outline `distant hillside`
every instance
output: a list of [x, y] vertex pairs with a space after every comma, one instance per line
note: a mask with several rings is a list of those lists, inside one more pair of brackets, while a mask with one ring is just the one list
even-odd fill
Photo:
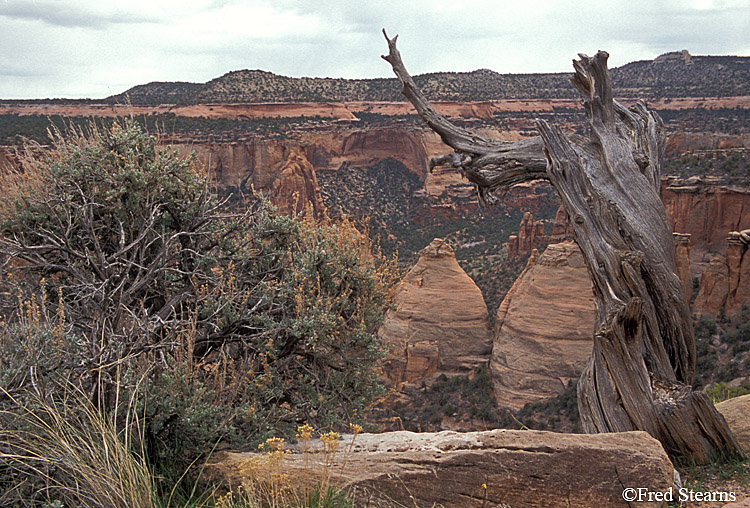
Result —
[[129, 102], [135, 105], [153, 105], [177, 103], [183, 103], [187, 98], [201, 90], [205, 85], [196, 83], [184, 82], [153, 82], [143, 85], [138, 85], [121, 94], [106, 99], [116, 103], [124, 103]]
[[750, 95], [750, 57], [724, 56], [692, 56], [684, 49], [683, 51], [664, 54], [652, 61], [642, 61], [634, 62], [612, 70], [611, 75], [616, 94], [621, 96], [636, 97], [700, 97], [705, 96], [718, 97]]
[[[395, 79], [292, 78], [258, 70], [232, 71], [205, 84], [187, 83], [152, 83], [135, 87], [121, 94], [107, 98], [108, 102], [119, 103], [125, 102], [127, 97], [135, 105], [219, 103], [376, 101], [401, 101], [400, 88]], [[750, 57], [718, 56], [692, 56], [686, 51], [664, 54], [652, 61], [638, 61], [611, 70], [615, 94], [621, 97], [660, 98], [668, 97], [737, 96], [750, 95]], [[470, 72], [452, 73], [447, 72], [424, 74], [415, 77], [415, 81], [431, 100], [454, 101], [475, 101], [505, 99], [532, 99], [575, 98], [575, 93], [569, 82], [570, 73], [524, 74], [501, 74], [485, 69]]]

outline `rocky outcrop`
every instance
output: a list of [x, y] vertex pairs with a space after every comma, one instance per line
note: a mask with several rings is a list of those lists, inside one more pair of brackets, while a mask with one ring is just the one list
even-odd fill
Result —
[[529, 253], [534, 249], [542, 248], [550, 243], [558, 243], [573, 240], [575, 236], [574, 231], [569, 219], [567, 212], [564, 207], [560, 205], [553, 220], [553, 225], [551, 235], [545, 235], [542, 221], [535, 221], [531, 212], [526, 212], [523, 217], [519, 225], [518, 234], [509, 236], [508, 247], [508, 259], [512, 259]]
[[515, 282], [498, 309], [490, 367], [496, 399], [500, 405], [518, 409], [526, 403], [549, 398], [559, 394], [567, 387], [569, 381], [578, 379], [590, 355], [593, 342], [594, 302], [589, 276], [580, 250], [573, 241], [549, 245], [542, 255], [533, 252], [525, 269]]
[[530, 253], [532, 249], [540, 246], [543, 239], [546, 239], [544, 232], [544, 227], [543, 223], [539, 221], [535, 221], [531, 212], [525, 212], [522, 218], [517, 235], [510, 235], [508, 243], [508, 259], [512, 259], [521, 254]]
[[489, 328], [489, 316], [481, 291], [461, 268], [456, 260], [453, 249], [442, 239], [434, 239], [420, 254], [419, 260], [403, 279], [395, 294], [396, 310], [389, 312], [379, 332], [380, 336], [392, 349], [392, 354], [384, 369], [388, 381], [393, 384], [408, 383], [431, 379], [442, 373], [449, 375], [467, 374], [479, 365], [488, 361], [492, 345], [492, 334]]
[[572, 240], [575, 236], [574, 230], [570, 221], [569, 216], [563, 205], [560, 205], [553, 220], [553, 226], [551, 234], [552, 240], [557, 243], [567, 240]]
[[728, 292], [728, 269], [725, 257], [717, 255], [710, 259], [709, 263], [701, 275], [699, 291], [693, 304], [692, 310], [697, 314], [716, 316], [725, 305]]
[[[329, 470], [331, 483], [348, 491], [356, 506], [384, 507], [435, 506], [478, 508], [483, 507], [607, 508], [633, 506], [623, 499], [623, 488], [644, 488], [651, 492], [666, 492], [673, 485], [674, 468], [659, 442], [644, 432], [613, 433], [593, 435], [563, 434], [540, 431], [493, 430], [481, 432], [459, 433], [448, 431], [432, 433], [393, 432], [381, 434], [360, 434], [350, 448], [351, 437], [345, 436], [340, 451], [326, 468], [323, 453], [287, 453], [280, 469], [294, 477], [296, 483], [306, 478], [313, 484], [320, 479], [320, 470]], [[229, 486], [241, 484], [245, 478], [242, 472], [258, 470], [242, 466], [247, 463], [257, 463], [257, 454], [224, 452], [213, 457], [207, 472], [214, 480], [224, 480]], [[661, 506], [658, 502], [638, 502], [638, 507]]]
[[750, 394], [718, 402], [715, 407], [724, 417], [731, 430], [746, 453], [750, 454]]
[[731, 188], [714, 185], [708, 180], [694, 177], [686, 179], [667, 179], [662, 181], [661, 197], [674, 232], [691, 234], [691, 249], [723, 251], [726, 236], [731, 231], [739, 231], [750, 228], [750, 189]]
[[730, 232], [727, 239], [726, 256], [714, 256], [701, 276], [700, 288], [693, 305], [694, 313], [712, 316], [716, 316], [722, 309], [727, 313], [733, 313], [739, 311], [743, 305], [750, 304], [750, 255], [748, 251], [750, 247], [750, 229], [739, 232]]
[[280, 170], [278, 176], [271, 185], [271, 200], [278, 208], [281, 213], [289, 215], [300, 213], [309, 205], [315, 217], [322, 217], [325, 213], [325, 209], [318, 184], [316, 174], [310, 162], [303, 156], [293, 151], [289, 155]]

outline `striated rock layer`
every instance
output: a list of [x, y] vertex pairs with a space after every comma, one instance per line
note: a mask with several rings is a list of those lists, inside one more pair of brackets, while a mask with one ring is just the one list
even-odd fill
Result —
[[[659, 442], [644, 432], [611, 433], [594, 435], [564, 434], [539, 431], [492, 430], [481, 432], [459, 433], [448, 431], [437, 433], [397, 432], [359, 435], [350, 447], [351, 437], [346, 435], [339, 453], [326, 466], [324, 453], [299, 453], [286, 455], [281, 469], [299, 481], [307, 480], [313, 486], [324, 469], [331, 472], [330, 482], [348, 491], [356, 506], [382, 507], [433, 506], [479, 508], [484, 507], [604, 508], [632, 506], [623, 500], [623, 488], [644, 488], [651, 492], [667, 492], [674, 482], [674, 468]], [[207, 475], [231, 485], [241, 484], [247, 478], [243, 474], [243, 462], [257, 460], [258, 455], [249, 453], [220, 453], [208, 468]], [[660, 502], [637, 502], [638, 507], [658, 507]]]
[[396, 310], [388, 314], [379, 332], [382, 339], [392, 347], [392, 355], [385, 367], [385, 374], [389, 382], [395, 384], [429, 380], [442, 373], [449, 375], [467, 374], [477, 366], [488, 361], [492, 345], [492, 334], [489, 328], [489, 315], [481, 292], [474, 282], [461, 268], [456, 260], [453, 249], [442, 239], [434, 239], [420, 254], [419, 260], [403, 279], [395, 294]]
[[498, 309], [490, 367], [496, 399], [500, 405], [518, 409], [527, 403], [552, 397], [562, 392], [570, 381], [578, 379], [591, 353], [593, 341], [594, 301], [590, 281], [583, 257], [577, 245], [571, 241], [549, 245], [541, 256], [534, 250], [525, 269], [515, 282]]

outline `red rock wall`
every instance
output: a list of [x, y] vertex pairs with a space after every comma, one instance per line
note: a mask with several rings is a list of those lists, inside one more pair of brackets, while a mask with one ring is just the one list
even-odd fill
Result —
[[194, 153], [200, 162], [206, 165], [210, 176], [221, 189], [238, 189], [248, 193], [254, 190], [265, 193], [283, 213], [299, 212], [310, 202], [316, 217], [326, 213], [313, 165], [306, 159], [304, 149], [294, 142], [257, 139], [245, 142], [217, 144], [177, 145], [177, 149], [184, 153]]
[[717, 255], [712, 258], [706, 270], [702, 273], [699, 291], [693, 306], [693, 311], [698, 314], [714, 317], [723, 310], [728, 314], [733, 314], [739, 311], [743, 305], [750, 305], [750, 229], [740, 232], [731, 232], [726, 241], [726, 256]]
[[726, 239], [729, 232], [742, 230], [750, 228], [750, 189], [729, 188], [716, 186], [699, 179], [677, 180], [663, 180], [661, 196], [674, 232], [691, 234], [691, 247], [695, 249], [710, 250], [716, 252], [723, 252]]

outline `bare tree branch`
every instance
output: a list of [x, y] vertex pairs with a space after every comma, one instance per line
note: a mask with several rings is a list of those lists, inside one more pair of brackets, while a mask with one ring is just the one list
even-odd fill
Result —
[[430, 168], [449, 163], [456, 168], [474, 184], [482, 204], [495, 204], [498, 200], [498, 195], [502, 195], [514, 185], [525, 182], [546, 178], [546, 160], [542, 152], [542, 143], [539, 137], [514, 142], [488, 139], [457, 126], [435, 111], [426, 98], [418, 88], [406, 69], [396, 45], [397, 35], [389, 39], [384, 28], [383, 33], [389, 45], [389, 54], [381, 57], [391, 65], [402, 86], [402, 92], [413, 105], [421, 117], [441, 138], [443, 142], [455, 150], [455, 156], [449, 155], [433, 159], [430, 164]]

